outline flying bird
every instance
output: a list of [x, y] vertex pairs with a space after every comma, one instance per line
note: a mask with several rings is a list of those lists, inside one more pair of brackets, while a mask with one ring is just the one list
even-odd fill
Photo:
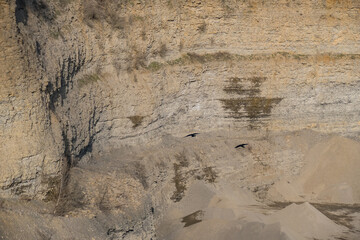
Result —
[[198, 133], [192, 133], [185, 136], [186, 137], [196, 137], [196, 135], [200, 134]]
[[234, 148], [240, 148], [238, 147], [245, 148], [246, 145], [249, 145], [247, 144], [242, 144], [238, 145]]

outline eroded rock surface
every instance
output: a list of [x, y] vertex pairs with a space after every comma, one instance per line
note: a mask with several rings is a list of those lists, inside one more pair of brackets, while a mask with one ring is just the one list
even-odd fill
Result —
[[[52, 210], [45, 213], [83, 218], [89, 214], [108, 214], [109, 227], [101, 224], [99, 238], [155, 238], [155, 223], [171, 204], [181, 203], [194, 180], [214, 185], [220, 179], [252, 191], [258, 200], [265, 201], [272, 186], [280, 180], [284, 182], [301, 173], [307, 162], [304, 157], [313, 146], [329, 138], [325, 134], [335, 134], [353, 138], [355, 142], [359, 139], [360, 69], [360, 4], [357, 0], [291, 1], [230, 0], [190, 1], [156, 0], [152, 1], [68, 0], [0, 0], [0, 197], [45, 201]], [[33, 232], [33, 238], [65, 238], [53, 225], [51, 232]], [[337, 189], [350, 188], [357, 188], [357, 184], [336, 182]], [[320, 199], [332, 199], [327, 190], [319, 190]], [[250, 146], [236, 151], [232, 145], [247, 142]], [[191, 132], [201, 132], [196, 138], [182, 138]], [[358, 203], [358, 188], [349, 203]], [[287, 199], [274, 192], [271, 199]], [[352, 156], [352, 166], [357, 166], [357, 156]], [[312, 129], [321, 133], [315, 133], [301, 129]], [[109, 226], [115, 222], [122, 222], [117, 226]], [[88, 238], [88, 232], [78, 238]], [[309, 193], [314, 189], [307, 187]], [[319, 183], [316, 191], [322, 187]]]
[[357, 106], [359, 102], [359, 6], [355, 0], [340, 4], [336, 1], [311, 1], [272, 3], [257, 1], [155, 1], [151, 2], [135, 1], [9, 1], [1, 0], [1, 86], [1, 181], [2, 195], [13, 196], [21, 194], [45, 196], [47, 179], [61, 176], [61, 171], [72, 166], [96, 145], [101, 149], [105, 146], [160, 139], [165, 132], [177, 135], [193, 130], [230, 128], [234, 130], [245, 127], [275, 130], [296, 130], [309, 127], [324, 131], [357, 136], [360, 129]]

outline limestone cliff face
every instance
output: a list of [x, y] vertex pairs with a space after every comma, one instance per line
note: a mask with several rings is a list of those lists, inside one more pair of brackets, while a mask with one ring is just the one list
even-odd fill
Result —
[[356, 0], [337, 1], [333, 0], [279, 1], [244, 0], [178, 1], [156, 0], [152, 1], [48, 0], [0, 0], [0, 73], [0, 196], [30, 195], [44, 198], [57, 193], [68, 169], [94, 148], [98, 150], [124, 144], [153, 141], [165, 134], [180, 136], [187, 132], [242, 128], [283, 131], [309, 128], [359, 137], [360, 125], [360, 47], [360, 3]]

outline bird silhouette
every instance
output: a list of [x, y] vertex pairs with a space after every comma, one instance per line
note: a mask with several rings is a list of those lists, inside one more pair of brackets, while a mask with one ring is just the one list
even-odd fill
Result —
[[240, 148], [238, 147], [245, 148], [246, 145], [249, 145], [247, 144], [240, 144], [235, 147], [236, 148]]
[[198, 133], [192, 133], [185, 136], [186, 137], [196, 137], [196, 135], [200, 134]]

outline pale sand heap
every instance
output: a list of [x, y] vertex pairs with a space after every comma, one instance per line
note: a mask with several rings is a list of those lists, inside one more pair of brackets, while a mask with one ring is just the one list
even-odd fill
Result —
[[305, 201], [305, 203], [298, 205], [294, 203], [283, 209], [273, 214], [269, 217], [270, 222], [280, 223], [281, 227], [284, 232], [295, 233], [299, 236], [301, 236], [306, 239], [306, 238], [313, 239], [327, 239], [330, 237], [335, 235], [340, 232], [346, 231], [345, 227], [338, 225], [328, 218], [309, 203]]
[[283, 201], [303, 201], [335, 203], [345, 203], [347, 204], [360, 203], [360, 143], [353, 140], [341, 137], [332, 137], [315, 145], [308, 153], [305, 158], [306, 164], [299, 175], [288, 179], [284, 179], [277, 183], [270, 189], [269, 194], [271, 199]]
[[295, 240], [318, 239], [334, 239], [348, 228], [336, 224], [307, 202], [299, 205], [293, 204], [275, 212], [270, 214], [266, 214], [265, 205], [258, 202], [251, 196], [251, 193], [245, 190], [233, 188], [225, 183], [219, 183], [217, 187], [201, 182], [195, 182], [189, 189], [188, 195], [179, 203], [169, 210], [168, 214], [160, 225], [158, 233], [159, 239], [176, 240], [184, 239], [211, 240], [251, 239], [252, 240]]

